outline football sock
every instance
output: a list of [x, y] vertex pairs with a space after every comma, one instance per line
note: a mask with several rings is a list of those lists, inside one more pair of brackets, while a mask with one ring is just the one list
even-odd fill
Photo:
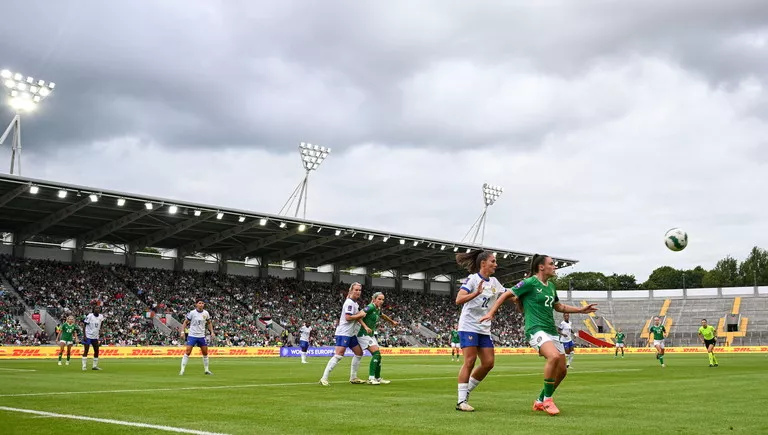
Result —
[[339, 355], [335, 355], [330, 358], [324, 371], [322, 379], [326, 379], [327, 380], [331, 372], [342, 358], [344, 357]]
[[476, 379], [472, 377], [471, 376], [468, 385], [468, 392], [472, 392], [479, 384], [481, 381]]
[[549, 398], [551, 398], [554, 392], [555, 388], [555, 380], [550, 378], [545, 378], [544, 381], [544, 399]]
[[355, 355], [352, 359], [351, 367], [350, 372], [350, 380], [358, 377], [358, 369], [362, 359], [362, 356], [359, 356]]
[[458, 403], [465, 402], [467, 399], [469, 391], [468, 390], [468, 383], [459, 383], [458, 386]]

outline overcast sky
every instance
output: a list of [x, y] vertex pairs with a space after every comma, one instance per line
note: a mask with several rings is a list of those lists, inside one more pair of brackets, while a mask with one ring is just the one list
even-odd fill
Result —
[[[308, 218], [459, 241], [482, 210], [481, 185], [486, 182], [505, 186], [505, 193], [488, 213], [487, 245], [578, 259], [577, 271], [633, 273], [642, 281], [657, 266], [710, 267], [728, 253], [742, 260], [754, 244], [768, 249], [768, 90], [768, 3], [764, 1], [540, 1], [411, 1], [250, 1], [178, 0], [125, 2], [94, 0], [60, 2], [17, 0], [2, 8], [6, 19], [0, 29], [0, 66], [58, 84], [55, 92], [34, 114], [23, 118], [24, 175], [113, 189], [276, 213], [303, 175], [296, 145], [303, 140], [334, 148], [330, 157], [310, 179]], [[690, 247], [679, 254], [665, 250], [663, 232], [676, 225], [690, 232]], [[2, 169], [10, 156], [5, 145], [0, 151]]]

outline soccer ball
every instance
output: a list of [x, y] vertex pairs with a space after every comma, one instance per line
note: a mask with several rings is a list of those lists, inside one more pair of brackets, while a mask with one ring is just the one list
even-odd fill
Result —
[[688, 241], [688, 236], [686, 232], [678, 228], [672, 228], [666, 232], [664, 239], [665, 240], [665, 244], [670, 250], [675, 251], [681, 251], [686, 248]]

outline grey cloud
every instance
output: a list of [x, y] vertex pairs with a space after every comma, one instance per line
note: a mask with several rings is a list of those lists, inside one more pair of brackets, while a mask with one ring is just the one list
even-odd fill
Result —
[[[713, 86], [735, 83], [748, 76], [764, 82], [768, 64], [767, 47], [750, 47], [733, 41], [737, 35], [767, 30], [768, 6], [764, 1], [718, 2], [616, 2], [544, 3], [532, 8], [503, 1], [362, 3], [350, 1], [326, 2], [274, 2], [270, 3], [189, 1], [112, 3], [84, 0], [76, 3], [24, 2], [0, 31], [0, 51], [8, 67], [57, 81], [60, 89], [29, 122], [32, 126], [24, 138], [37, 146], [71, 146], [127, 135], [143, 137], [171, 147], [233, 146], [287, 150], [303, 139], [341, 148], [366, 141], [398, 146], [435, 146], [462, 148], [495, 145], [539, 146], [547, 132], [577, 129], [582, 121], [558, 111], [512, 130], [441, 128], [441, 123], [456, 123], [462, 120], [434, 116], [415, 121], [406, 109], [419, 97], [403, 90], [403, 84], [443, 62], [465, 61], [483, 68], [507, 68], [513, 71], [519, 64], [531, 72], [573, 79], [603, 60], [637, 56], [663, 57], [708, 78]], [[451, 83], [454, 87], [473, 85], [464, 83]]]

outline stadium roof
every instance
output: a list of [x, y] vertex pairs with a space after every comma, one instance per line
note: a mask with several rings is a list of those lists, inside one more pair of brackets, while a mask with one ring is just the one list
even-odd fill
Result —
[[[348, 267], [366, 267], [371, 272], [398, 269], [402, 275], [424, 272], [433, 276], [460, 272], [455, 261], [455, 252], [481, 248], [474, 245], [300, 219], [263, 213], [120, 192], [10, 175], [0, 174], [0, 231], [15, 233], [20, 243], [38, 235], [44, 235], [77, 239], [79, 247], [83, 248], [94, 242], [130, 245], [135, 251], [145, 247], [176, 249], [185, 255], [200, 252], [225, 254], [225, 258], [266, 257], [271, 263], [282, 260], [301, 261], [310, 268], [332, 263]], [[496, 252], [499, 266], [495, 275], [503, 279], [519, 278], [525, 272], [531, 253], [486, 246], [482, 248]], [[573, 265], [577, 260], [554, 258], [559, 268]]]

